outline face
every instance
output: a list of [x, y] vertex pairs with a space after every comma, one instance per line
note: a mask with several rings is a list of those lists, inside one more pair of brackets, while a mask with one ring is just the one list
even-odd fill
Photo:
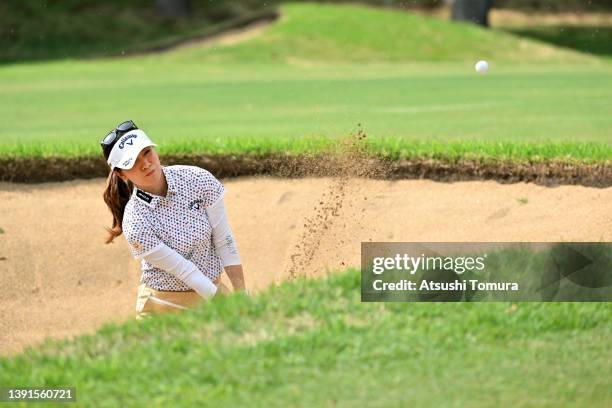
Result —
[[162, 182], [162, 176], [163, 178], [159, 157], [154, 147], [150, 146], [150, 147], [145, 148], [140, 152], [134, 165], [131, 169], [127, 170], [123, 169], [116, 169], [119, 176], [125, 181], [129, 180], [138, 187], [143, 188], [154, 188]]

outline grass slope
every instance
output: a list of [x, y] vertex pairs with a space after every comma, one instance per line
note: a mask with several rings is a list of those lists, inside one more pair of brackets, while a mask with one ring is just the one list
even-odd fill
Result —
[[589, 58], [577, 53], [560, 49], [537, 42], [519, 38], [502, 31], [481, 28], [471, 24], [460, 24], [410, 13], [353, 5], [334, 5], [310, 3], [285, 4], [280, 9], [284, 17], [258, 38], [231, 47], [211, 48], [191, 52], [190, 56], [208, 61], [234, 62], [244, 61], [297, 63], [311, 61], [342, 62], [366, 62], [457, 61], [475, 61], [483, 56], [496, 61], [581, 61]]
[[612, 333], [612, 306], [607, 303], [523, 303], [512, 306], [506, 303], [446, 304], [359, 303], [359, 272], [352, 270], [320, 280], [300, 280], [272, 288], [253, 298], [235, 295], [220, 299], [195, 311], [176, 316], [166, 316], [142, 323], [131, 321], [122, 326], [107, 325], [95, 335], [81, 337], [72, 341], [50, 342], [16, 357], [0, 359], [0, 384], [21, 386], [76, 386], [79, 405], [142, 406], [148, 402], [155, 405], [256, 406], [354, 406], [366, 403], [370, 406], [424, 405], [483, 406], [545, 406], [572, 405], [607, 406], [612, 402], [609, 337]]

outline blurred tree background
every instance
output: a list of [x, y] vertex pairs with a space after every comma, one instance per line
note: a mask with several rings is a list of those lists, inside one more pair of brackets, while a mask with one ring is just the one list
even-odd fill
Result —
[[[179, 42], [184, 39], [205, 35], [216, 28], [223, 29], [224, 23], [259, 17], [258, 13], [274, 9], [259, 1], [251, 0], [229, 1], [218, 1], [196, 0], [178, 2], [171, 0], [1, 0], [0, 5], [0, 62], [72, 57], [93, 57], [103, 55], [118, 55], [159, 48]], [[169, 11], [175, 2], [187, 5], [187, 12], [178, 15]]]
[[[1, 0], [0, 5], [0, 63], [74, 57], [93, 57], [107, 55], [120, 55], [162, 49], [190, 38], [202, 37], [258, 19], [273, 19], [278, 1], [245, 0], [223, 1], [199, 0]], [[321, 0], [322, 3], [360, 3], [372, 6], [411, 10], [415, 9], [428, 10], [444, 7], [451, 7], [451, 16], [458, 20], [473, 21], [484, 25], [488, 23], [488, 9], [492, 8], [552, 13], [563, 12], [612, 12], [612, 0], [359, 0], [353, 1]], [[602, 41], [589, 41], [593, 36], [593, 28], [573, 25], [550, 27], [543, 29], [519, 27], [512, 28], [512, 32], [569, 47], [584, 48], [587, 52], [609, 54], [608, 46], [602, 45]], [[612, 36], [609, 27], [597, 27], [597, 35]]]

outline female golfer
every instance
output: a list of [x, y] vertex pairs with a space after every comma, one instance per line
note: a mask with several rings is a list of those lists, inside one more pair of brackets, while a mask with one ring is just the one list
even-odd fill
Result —
[[235, 290], [246, 290], [242, 267], [235, 241], [227, 220], [223, 202], [224, 187], [211, 173], [198, 167], [181, 165], [161, 166], [154, 144], [131, 120], [120, 124], [101, 141], [104, 156], [111, 168], [103, 198], [113, 216], [112, 228], [108, 228], [107, 244], [123, 233], [135, 259], [141, 259], [141, 277], [136, 306], [137, 319], [151, 314], [186, 309], [193, 306], [203, 299], [210, 299], [217, 293], [226, 293], [230, 291], [219, 281], [224, 268]]

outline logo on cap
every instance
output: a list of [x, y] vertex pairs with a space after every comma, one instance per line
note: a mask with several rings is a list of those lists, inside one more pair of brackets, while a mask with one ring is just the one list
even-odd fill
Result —
[[125, 144], [132, 145], [133, 145], [133, 141], [130, 139], [137, 138], [137, 134], [131, 134], [122, 138], [119, 144], [119, 149], [123, 149], [125, 146]]
[[130, 158], [121, 164], [124, 166], [128, 166], [131, 162], [133, 158]]

